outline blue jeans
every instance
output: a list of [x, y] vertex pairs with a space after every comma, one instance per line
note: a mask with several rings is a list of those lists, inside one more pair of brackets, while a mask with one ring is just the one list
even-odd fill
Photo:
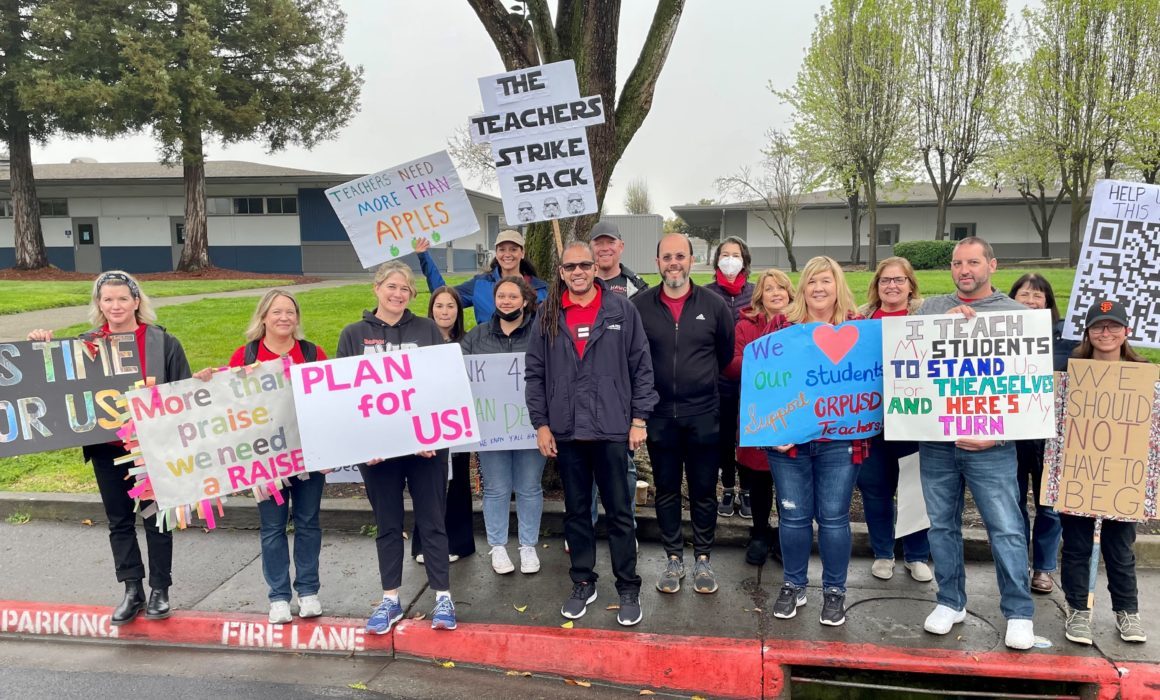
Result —
[[[895, 495], [899, 478], [899, 461], [892, 444], [881, 440], [874, 440], [869, 456], [863, 461], [859, 473], [857, 483], [862, 494], [863, 510], [875, 559], [893, 559], [895, 548]], [[907, 535], [902, 538], [904, 558], [905, 562], [926, 562], [930, 556], [930, 547], [925, 529]], [[910, 443], [912, 451], [914, 443]]]
[[[636, 492], [636, 486], [638, 479], [638, 473], [633, 452], [629, 450], [628, 457], [628, 478], [630, 501], [630, 511], [632, 514], [634, 528], [636, 524], [636, 506], [635, 502]], [[594, 480], [592, 488], [591, 519], [594, 526], [598, 519], [598, 496], [596, 484]]]
[[857, 479], [858, 467], [852, 461], [852, 441], [818, 441], [797, 445], [795, 456], [767, 449], [767, 457], [776, 486], [779, 509], [780, 543], [782, 552], [785, 582], [804, 588], [808, 583], [808, 567], [813, 536], [813, 521], [818, 522], [818, 541], [822, 564], [822, 583], [824, 588], [837, 588], [845, 592], [852, 542], [849, 515], [854, 485]]
[[319, 590], [319, 559], [322, 535], [319, 519], [320, 506], [326, 477], [318, 472], [311, 472], [307, 481], [294, 477], [289, 479], [291, 486], [280, 491], [284, 502], [279, 506], [271, 497], [259, 502], [262, 572], [269, 589], [268, 597], [271, 602], [291, 600], [290, 555], [286, 526], [292, 511], [294, 526], [294, 561], [295, 573], [293, 585], [299, 596], [316, 595]]
[[[1042, 474], [1043, 470], [1044, 440], [1022, 440], [1016, 442], [1018, 461], [1018, 484], [1025, 537], [1031, 542], [1033, 571], [1053, 573], [1057, 569], [1062, 529], [1059, 514], [1054, 508], [1040, 504]], [[1029, 481], [1032, 489], [1035, 507], [1034, 529], [1032, 530], [1028, 509], [1025, 504]]]
[[542, 476], [546, 459], [535, 449], [484, 451], [478, 453], [483, 484], [483, 513], [487, 538], [489, 546], [506, 546], [509, 534], [510, 504], [513, 492], [515, 492], [519, 542], [520, 546], [533, 546], [537, 544], [543, 508]]
[[964, 610], [967, 604], [962, 529], [965, 487], [969, 487], [987, 530], [995, 565], [1003, 616], [1008, 619], [1032, 619], [1035, 607], [1031, 598], [1026, 539], [1024, 534], [1017, 480], [1016, 450], [1013, 442], [976, 452], [961, 450], [952, 443], [922, 442], [920, 446], [920, 464], [923, 492], [931, 527], [928, 534], [938, 587], [938, 602], [957, 611]]

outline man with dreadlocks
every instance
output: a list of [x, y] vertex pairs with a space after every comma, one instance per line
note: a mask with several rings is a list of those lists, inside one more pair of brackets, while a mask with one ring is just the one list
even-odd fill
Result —
[[642, 619], [639, 595], [641, 580], [636, 573], [635, 531], [627, 485], [627, 450], [637, 449], [646, 439], [645, 423], [657, 401], [649, 349], [639, 313], [627, 299], [609, 291], [603, 281], [596, 278], [594, 254], [587, 242], [572, 242], [565, 248], [556, 278], [542, 308], [538, 325], [526, 352], [526, 402], [541, 454], [556, 458], [565, 497], [565, 537], [570, 545], [572, 592], [560, 611], [569, 620], [584, 616], [587, 605], [596, 600], [595, 531], [590, 519], [591, 485], [595, 478], [606, 514], [613, 573], [619, 598], [618, 623], [629, 627]]

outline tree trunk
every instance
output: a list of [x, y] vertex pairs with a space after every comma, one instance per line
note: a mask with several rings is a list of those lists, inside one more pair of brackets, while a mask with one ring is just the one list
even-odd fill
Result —
[[28, 115], [15, 107], [11, 107], [8, 115], [11, 193], [14, 225], [15, 268], [25, 270], [45, 268], [49, 265], [41, 226], [39, 202], [36, 191], [31, 154]]
[[209, 268], [206, 207], [204, 158], [201, 131], [188, 131], [182, 147], [183, 177], [185, 193], [185, 243], [177, 270], [184, 272], [192, 272]]
[[796, 258], [793, 251], [792, 245], [786, 246], [787, 256], [791, 268], [791, 272], [798, 272], [798, 266]]
[[945, 190], [944, 193], [938, 195], [936, 221], [936, 235], [935, 240], [941, 241], [947, 239], [947, 231], [946, 226], [948, 201], [946, 201]]
[[[554, 238], [550, 222], [539, 222], [528, 226], [525, 230], [525, 254], [529, 261], [534, 267], [539, 277], [550, 284], [555, 279], [557, 262]], [[567, 237], [566, 227], [562, 227], [562, 236]]]
[[877, 226], [876, 222], [877, 206], [876, 188], [873, 174], [865, 178], [867, 189], [868, 219], [868, 235], [869, 239], [868, 246], [869, 251], [868, 256], [868, 270], [874, 270], [877, 265]]
[[1076, 197], [1072, 196], [1071, 202], [1069, 259], [1069, 265], [1074, 268], [1078, 263], [1081, 249], [1082, 233], [1082, 226], [1086, 212], [1086, 208], [1083, 204], [1083, 197]]
[[859, 194], [856, 189], [848, 193], [847, 198], [852, 240], [851, 262], [855, 264], [860, 263], [860, 237], [859, 204]]

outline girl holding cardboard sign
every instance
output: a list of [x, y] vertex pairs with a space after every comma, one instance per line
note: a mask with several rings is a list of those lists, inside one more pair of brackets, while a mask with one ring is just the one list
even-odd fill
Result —
[[[143, 518], [146, 535], [151, 593], [147, 602], [142, 583], [146, 573], [136, 534], [137, 504], [128, 494], [128, 473], [131, 463], [115, 464], [115, 460], [128, 454], [120, 442], [83, 447], [84, 460], [91, 461], [109, 524], [110, 540], [118, 581], [125, 583], [124, 598], [111, 615], [111, 624], [119, 626], [132, 621], [144, 609], [147, 619], [166, 619], [171, 613], [168, 590], [171, 585], [172, 531], [158, 531], [155, 513]], [[87, 335], [135, 334], [143, 378], [152, 376], [157, 384], [190, 378], [191, 373], [183, 348], [177, 339], [155, 324], [156, 316], [149, 299], [142, 291], [136, 279], [123, 271], [107, 271], [94, 281], [89, 316], [95, 328]], [[52, 330], [36, 329], [28, 334], [28, 341], [48, 341], [52, 339]], [[147, 511], [152, 502], [141, 502], [142, 512]]]

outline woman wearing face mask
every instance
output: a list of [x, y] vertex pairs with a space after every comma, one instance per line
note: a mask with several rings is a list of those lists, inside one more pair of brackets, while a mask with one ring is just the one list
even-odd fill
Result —
[[[1030, 590], [1047, 595], [1055, 586], [1050, 574], [1056, 571], [1059, 545], [1062, 534], [1059, 516], [1055, 509], [1040, 503], [1041, 481], [1044, 459], [1045, 441], [1041, 439], [1015, 441], [1018, 466], [1018, 477], [1025, 533], [1031, 546], [1032, 573]], [[1051, 285], [1043, 276], [1029, 272], [1016, 280], [1010, 291], [1010, 296], [1030, 309], [1047, 309], [1051, 313], [1053, 325], [1053, 371], [1067, 371], [1067, 358], [1079, 343], [1062, 338], [1063, 324]], [[1034, 528], [1026, 505], [1029, 481], [1035, 506]]]
[[[723, 374], [718, 383], [721, 417], [719, 447], [720, 480], [724, 493], [718, 506], [718, 516], [732, 518], [735, 508], [743, 518], [753, 518], [748, 472], [739, 468], [736, 458], [736, 439], [740, 390], [739, 381], [732, 381]], [[720, 295], [731, 309], [734, 325], [738, 322], [741, 313], [750, 307], [755, 293], [755, 285], [748, 281], [751, 262], [751, 256], [747, 244], [739, 238], [731, 236], [720, 243], [711, 259], [715, 270], [715, 280], [704, 287]], [[740, 474], [740, 493], [735, 496], [734, 489]]]
[[[764, 448], [738, 447], [736, 453], [741, 483], [750, 493], [753, 521], [746, 553], [746, 563], [760, 567], [769, 556], [782, 560], [777, 527], [770, 528], [769, 520], [774, 504], [773, 480]], [[772, 269], [761, 274], [756, 282], [750, 308], [742, 312], [736, 324], [734, 358], [723, 374], [732, 381], [740, 381], [745, 346], [770, 331], [770, 323], [775, 316], [783, 314], [794, 297], [793, 285], [788, 276], [780, 270]]]
[[[111, 615], [111, 624], [117, 626], [132, 622], [143, 609], [147, 619], [165, 619], [171, 614], [168, 590], [171, 585], [172, 531], [158, 531], [155, 514], [142, 518], [145, 530], [149, 565], [150, 596], [146, 602], [142, 581], [145, 577], [145, 569], [136, 535], [137, 505], [129, 495], [129, 464], [115, 464], [115, 460], [127, 454], [121, 441], [83, 447], [84, 460], [91, 462], [107, 518], [117, 580], [125, 584], [124, 598]], [[123, 271], [110, 271], [101, 274], [94, 282], [89, 317], [94, 327], [87, 335], [101, 337], [113, 334], [131, 334], [135, 336], [142, 378], [153, 377], [158, 384], [191, 378], [191, 372], [181, 343], [158, 324], [149, 299], [142, 291], [136, 279]], [[51, 341], [52, 330], [37, 329], [27, 334], [30, 341]], [[141, 509], [147, 508], [152, 502], [142, 502]]]
[[[525, 257], [525, 244], [523, 235], [515, 230], [499, 231], [494, 248], [495, 255], [487, 271], [478, 274], [455, 288], [460, 297], [462, 307], [473, 307], [477, 325], [483, 325], [490, 321], [495, 309], [493, 295], [494, 287], [503, 277], [514, 276], [522, 277], [535, 292], [537, 304], [547, 297], [548, 286], [545, 281], [537, 277], [535, 269]], [[419, 258], [421, 269], [427, 281], [429, 290], [438, 289], [446, 284], [434, 260], [429, 253], [430, 242], [421, 238], [416, 240], [415, 250]]]
[[[492, 567], [497, 574], [507, 574], [515, 569], [506, 549], [509, 533], [509, 505], [514, 491], [516, 499], [520, 566], [521, 573], [532, 574], [541, 570], [536, 549], [543, 507], [542, 475], [546, 459], [535, 446], [528, 449], [482, 451], [478, 453], [483, 485], [483, 511]], [[465, 355], [526, 352], [535, 315], [536, 298], [531, 288], [522, 277], [504, 277], [494, 288], [495, 313], [489, 323], [476, 326], [460, 342]]]

